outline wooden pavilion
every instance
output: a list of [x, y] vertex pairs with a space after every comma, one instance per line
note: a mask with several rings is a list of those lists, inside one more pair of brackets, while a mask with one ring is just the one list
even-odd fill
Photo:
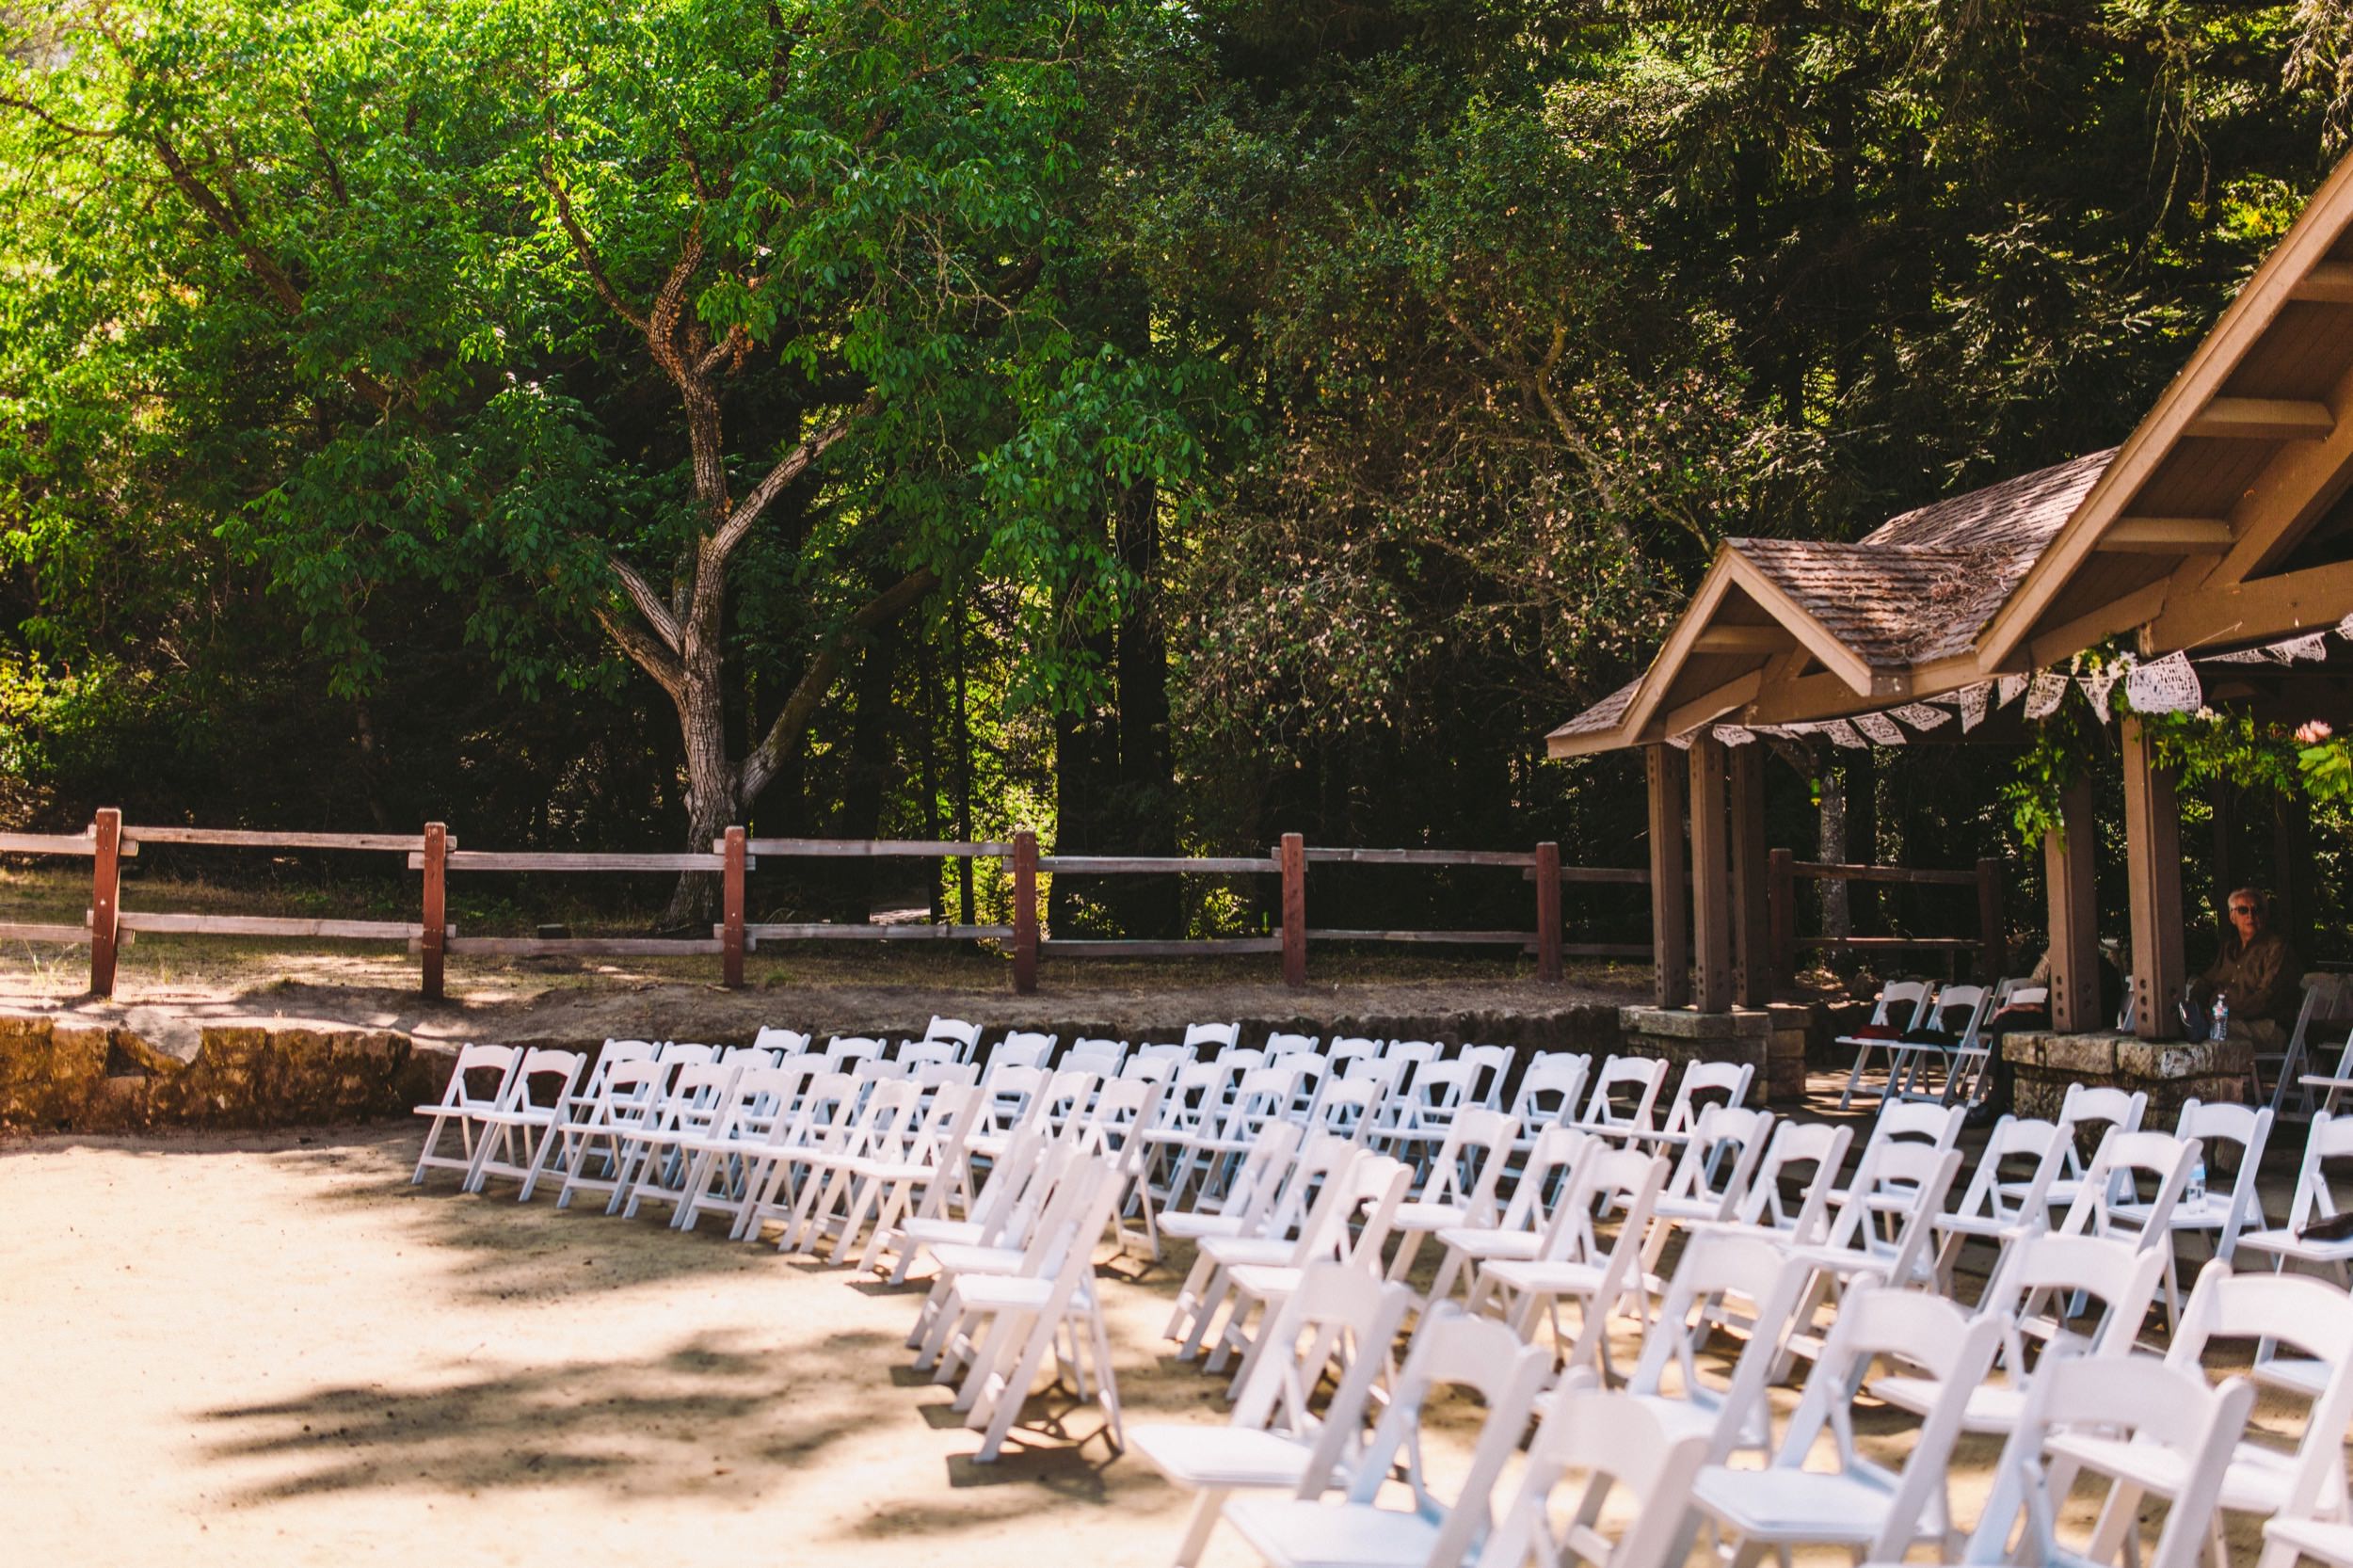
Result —
[[[1555, 758], [1639, 746], [1646, 758], [1657, 1006], [1721, 1013], [1770, 1001], [1761, 745], [1725, 745], [1719, 727], [1816, 726], [1944, 697], [1983, 706], [1985, 685], [2041, 672], [2111, 638], [2128, 638], [2144, 663], [2186, 650], [2204, 658], [2338, 626], [2353, 609], [2353, 159], [2338, 168], [2122, 444], [1900, 515], [1853, 543], [1740, 538], [1726, 540], [1647, 672], [1549, 735]], [[2121, 719], [2135, 1027], [2148, 1040], [2175, 1035], [2185, 973], [2178, 797], [2145, 727], [2128, 713]], [[2068, 792], [2064, 831], [2044, 840], [2055, 971], [2053, 1023], [2060, 1032], [2100, 1030], [2091, 851], [2095, 801], [2088, 779]], [[2208, 665], [2212, 699], [2312, 717], [2346, 712], [2353, 659], [2344, 651], [2311, 663]], [[1689, 858], [1687, 909], [1684, 818], [1688, 800]]]

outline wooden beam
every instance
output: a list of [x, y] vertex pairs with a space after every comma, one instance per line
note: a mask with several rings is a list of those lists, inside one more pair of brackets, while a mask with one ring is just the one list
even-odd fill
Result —
[[723, 921], [721, 926], [723, 986], [731, 989], [743, 987], [746, 913], [746, 831], [741, 826], [728, 826], [721, 841], [724, 863], [722, 888]]
[[1533, 876], [1536, 895], [1537, 937], [1537, 977], [1540, 983], [1556, 984], [1562, 980], [1561, 942], [1563, 938], [1561, 892], [1561, 887], [1559, 847], [1557, 841], [1545, 841], [1538, 844]]
[[2097, 937], [2096, 865], [2097, 840], [2091, 779], [2082, 773], [2062, 789], [2060, 822], [2043, 839], [2048, 922], [2051, 943], [2050, 1016], [2054, 1029], [2061, 1032], [2082, 1032], [2108, 1027], [2114, 1020], [2101, 1017]]
[[2172, 579], [2161, 578], [2034, 639], [2028, 649], [2032, 667], [2043, 668], [2109, 637], [2155, 618], [2167, 606]]
[[2189, 518], [2125, 517], [2116, 520], [2100, 536], [2095, 547], [2104, 553], [2223, 554], [2231, 549], [2234, 536], [2228, 519]]
[[2156, 763], [2153, 736], [2137, 714], [2121, 718], [2135, 1023], [2136, 1033], [2146, 1040], [2179, 1037], [2179, 1012], [2185, 978], [2181, 891], [2180, 812], [2173, 774]]
[[[2345, 472], [2353, 464], [2353, 422], [2346, 422], [2325, 440], [2288, 443], [2278, 447], [2231, 509], [2235, 543], [2221, 562], [2189, 562], [2179, 575], [2200, 588], [2247, 581], [2273, 570], [2302, 542], [2313, 527], [2335, 504], [2343, 491]], [[2329, 394], [2331, 407], [2345, 407], [2353, 397], [2353, 371], [2348, 371]]]
[[1752, 700], [1757, 696], [1762, 684], [1763, 669], [1759, 668], [1747, 673], [1671, 712], [1662, 723], [1663, 733], [1668, 736], [1679, 735], [1717, 718]]
[[2295, 300], [2313, 303], [2353, 305], [2353, 264], [2329, 262], [2316, 264], [2292, 288], [2290, 296]]
[[2214, 439], [2270, 440], [2320, 440], [2332, 434], [2337, 422], [2328, 404], [2313, 400], [2217, 396], [2209, 400], [2185, 425], [2183, 435]]
[[2143, 653], [2159, 653], [2224, 641], [2259, 641], [2333, 627], [2353, 608], [2353, 562], [2340, 562], [2269, 578], [2172, 594], [2149, 627]]
[[1034, 831], [1021, 827], [1014, 834], [1012, 861], [1014, 946], [1012, 977], [1014, 993], [1023, 995], [1034, 994], [1040, 942], [1036, 881], [1039, 857]]
[[[1046, 955], [1064, 957], [1144, 958], [1178, 958], [1276, 953], [1282, 949], [1281, 936], [1263, 937], [1144, 940], [1070, 938], [1047, 940], [1040, 945]], [[1326, 933], [1308, 933], [1319, 936]]]
[[1872, 694], [1876, 685], [1872, 667], [1806, 608], [1790, 598], [1778, 584], [1744, 557], [1732, 551], [1724, 557], [1737, 583], [1833, 673], [1859, 693]]
[[1756, 625], [1721, 625], [1705, 628], [1693, 642], [1692, 652], [1707, 654], [1780, 652], [1792, 645], [1793, 638], [1786, 629], [1777, 624]]
[[1037, 870], [1048, 872], [1124, 873], [1193, 873], [1206, 874], [1276, 873], [1281, 868], [1274, 857], [1207, 857], [1076, 856], [1040, 856]]
[[90, 988], [93, 995], [102, 999], [113, 996], [117, 969], [120, 881], [120, 811], [110, 807], [95, 811], [90, 832], [93, 841], [92, 904], [87, 921], [91, 933]]
[[445, 824], [438, 822], [424, 824], [418, 870], [422, 871], [420, 962], [422, 996], [430, 1001], [443, 999], [447, 935], [446, 931], [445, 870], [450, 839]]
[[1305, 881], [1307, 862], [1303, 835], [1289, 832], [1281, 838], [1278, 853], [1281, 874], [1282, 958], [1285, 985], [1292, 989], [1303, 989], [1306, 984], [1306, 915]]
[[195, 935], [402, 941], [422, 938], [426, 927], [418, 922], [123, 911], [118, 917], [119, 929], [156, 935]]
[[1732, 942], [1731, 877], [1728, 843], [1726, 747], [1710, 734], [1697, 736], [1687, 755], [1690, 802], [1689, 830], [1694, 966], [1694, 1003], [1702, 1012], [1728, 1012], [1733, 1003], [1735, 975]]
[[1729, 749], [1730, 866], [1732, 880], [1732, 931], [1735, 966], [1734, 1004], [1761, 1008], [1772, 1000], [1775, 985], [1769, 893], [1769, 851], [1765, 836], [1765, 746], [1753, 744]]
[[1689, 988], [1682, 793], [1682, 754], [1662, 744], [1644, 746], [1648, 814], [1655, 1002], [1661, 1007], [1681, 1007], [1690, 1000]]

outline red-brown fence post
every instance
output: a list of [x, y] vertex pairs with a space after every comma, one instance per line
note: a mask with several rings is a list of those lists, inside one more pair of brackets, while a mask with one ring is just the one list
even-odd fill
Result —
[[422, 896], [421, 991], [424, 999], [437, 1001], [443, 998], [446, 934], [445, 882], [447, 834], [445, 824], [435, 822], [424, 824], [422, 856], [423, 892]]
[[90, 914], [91, 950], [91, 993], [99, 998], [112, 997], [116, 981], [120, 875], [120, 810], [110, 808], [97, 810], [90, 828], [94, 846], [92, 899]]
[[1537, 946], [1537, 979], [1544, 983], [1559, 983], [1563, 979], [1562, 948], [1563, 941], [1560, 851], [1558, 842], [1545, 841], [1536, 845], [1534, 871], [1536, 888]]
[[1794, 853], [1788, 849], [1773, 849], [1769, 854], [1768, 888], [1769, 917], [1773, 984], [1777, 990], [1795, 982]]
[[726, 828], [723, 843], [723, 984], [728, 988], [740, 988], [744, 984], [746, 850], [746, 834], [742, 825]]
[[2007, 960], [2007, 946], [2003, 924], [2003, 896], [2000, 861], [1993, 858], [1981, 858], [1977, 861], [1977, 881], [1983, 971], [1986, 984], [1993, 984], [2001, 978]]
[[1303, 835], [1288, 832], [1281, 839], [1278, 857], [1281, 880], [1281, 935], [1284, 984], [1297, 990], [1306, 985], [1305, 865]]
[[1038, 853], [1035, 833], [1029, 828], [1015, 831], [1013, 863], [1014, 990], [1018, 994], [1032, 994], [1035, 991], [1039, 946], [1039, 928], [1036, 884]]

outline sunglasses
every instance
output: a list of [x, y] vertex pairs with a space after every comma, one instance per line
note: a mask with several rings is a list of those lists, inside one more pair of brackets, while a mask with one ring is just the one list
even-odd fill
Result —
[[2252, 915], [2258, 912], [2255, 906], [2249, 904], [2235, 904], [2229, 905], [2229, 911], [2233, 916], [2247, 915]]

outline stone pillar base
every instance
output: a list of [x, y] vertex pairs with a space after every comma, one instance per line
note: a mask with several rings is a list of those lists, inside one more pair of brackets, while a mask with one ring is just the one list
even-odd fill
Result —
[[2246, 1041], [2212, 1042], [2145, 1041], [2119, 1032], [2070, 1033], [2021, 1032], [2004, 1037], [2002, 1052], [2014, 1070], [2014, 1111], [2021, 1116], [2055, 1118], [2071, 1082], [2146, 1092], [2149, 1097], [2144, 1126], [2169, 1127], [2184, 1101], [2194, 1097], [2205, 1102], [2244, 1103], [2252, 1069], [2252, 1048]]
[[[1731, 1062], [1754, 1067], [1750, 1100], [1756, 1103], [1772, 1095], [1771, 1065], [1782, 1026], [1773, 1014], [1781, 1009], [1705, 1013], [1688, 1009], [1628, 1007], [1620, 1009], [1623, 1054], [1662, 1059], [1679, 1064], [1694, 1061]], [[1802, 1058], [1802, 1025], [1797, 1027]]]

